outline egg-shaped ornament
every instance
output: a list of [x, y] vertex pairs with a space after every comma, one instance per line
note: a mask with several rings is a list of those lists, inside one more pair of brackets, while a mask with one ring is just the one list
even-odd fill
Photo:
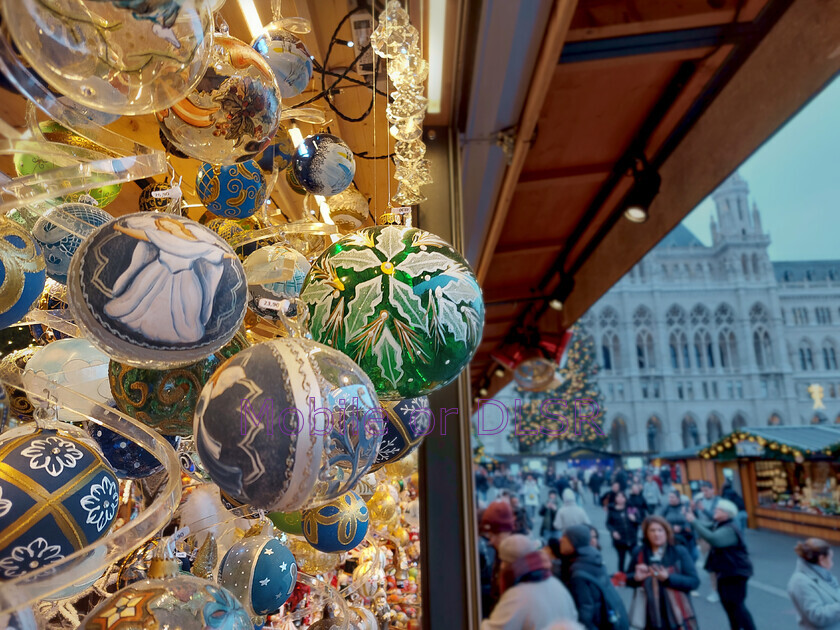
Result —
[[231, 341], [219, 350], [198, 362], [181, 367], [168, 370], [143, 369], [112, 361], [108, 370], [110, 392], [118, 408], [124, 413], [167, 436], [192, 436], [193, 416], [201, 389], [224, 361], [250, 345], [242, 332], [237, 332]]
[[183, 630], [253, 630], [254, 626], [248, 614], [233, 594], [225, 588], [201, 578], [179, 572], [180, 564], [177, 559], [154, 557], [150, 562], [148, 573], [152, 578], [132, 583], [119, 590], [91, 611], [78, 627], [83, 630], [146, 630], [150, 628], [167, 628]]
[[156, 183], [150, 184], [143, 188], [139, 197], [138, 208], [140, 212], [173, 212], [177, 209], [181, 199], [180, 188], [176, 191], [170, 181]]
[[[0, 361], [0, 377], [7, 379], [21, 376], [29, 360], [39, 351], [39, 347], [28, 347], [5, 354]], [[20, 423], [31, 422], [33, 418], [34, 406], [24, 391], [9, 385], [2, 385], [7, 397], [11, 417]]]
[[230, 165], [216, 166], [206, 163], [201, 166], [196, 176], [196, 192], [202, 204], [215, 216], [231, 219], [243, 219], [251, 216], [265, 204], [267, 191], [265, 179], [259, 166], [253, 159], [245, 162]]
[[319, 133], [307, 137], [297, 146], [292, 162], [295, 178], [300, 185], [308, 192], [326, 197], [338, 194], [344, 190], [352, 183], [355, 173], [355, 159], [352, 151], [344, 141], [333, 135], [325, 133]]
[[233, 545], [222, 558], [219, 569], [218, 582], [236, 596], [251, 616], [263, 616], [277, 612], [291, 594], [297, 581], [297, 564], [290, 550], [276, 538], [268, 533], [260, 533], [255, 535], [247, 536]]
[[356, 493], [351, 491], [317, 508], [303, 511], [302, 516], [304, 537], [310, 545], [321, 552], [330, 553], [348, 551], [358, 546], [366, 535], [369, 524], [369, 511], [364, 501]]
[[371, 470], [375, 471], [385, 465], [398, 460], [408, 455], [418, 447], [429, 432], [433, 422], [432, 413], [427, 396], [422, 396], [400, 401], [383, 401], [383, 409], [385, 413], [385, 430], [376, 460]]
[[355, 186], [351, 185], [343, 191], [333, 196], [326, 198], [326, 203], [330, 210], [330, 214], [340, 233], [346, 235], [362, 227], [371, 214], [368, 201], [358, 190]]
[[2, 5], [4, 20], [17, 47], [28, 63], [51, 87], [78, 102], [100, 111], [123, 115], [147, 114], [170, 106], [184, 98], [200, 78], [205, 69], [212, 40], [210, 7], [206, 0], [158, 0], [151, 2], [140, 0], [66, 0], [46, 3], [41, 0], [4, 0]]
[[8, 432], [0, 438], [0, 465], [7, 472], [0, 476], [0, 580], [14, 578], [61, 559], [105, 536], [115, 519], [119, 502], [118, 481], [110, 468], [83, 432], [72, 427], [57, 429], [33, 429], [31, 424]]
[[379, 396], [387, 400], [411, 398], [429, 394], [455, 379], [475, 353], [481, 338], [484, 319], [484, 306], [480, 288], [472, 270], [464, 258], [441, 238], [419, 229], [395, 225], [384, 225], [362, 229], [335, 242], [314, 262], [300, 295], [310, 308], [310, 330], [315, 340], [335, 348], [353, 358], [371, 378]]
[[369, 468], [375, 458], [381, 438], [381, 410], [368, 378], [348, 357], [320, 344], [301, 338], [281, 338], [263, 342], [242, 351], [219, 368], [201, 392], [195, 414], [194, 437], [198, 453], [213, 481], [235, 501], [271, 511], [292, 511], [308, 505], [320, 504], [348, 491]]
[[288, 128], [281, 123], [271, 143], [256, 160], [257, 163], [265, 174], [269, 174], [273, 172], [282, 172], [290, 166], [295, 149], [293, 141], [289, 133]]
[[[48, 142], [66, 145], [103, 153], [110, 154], [108, 150], [53, 121], [44, 121], [39, 124], [40, 132]], [[32, 175], [59, 168], [56, 164], [36, 154], [15, 153], [13, 160], [16, 172], [20, 176]], [[65, 203], [78, 202], [86, 195], [93, 197], [100, 208], [104, 208], [116, 199], [122, 188], [122, 184], [111, 184], [86, 191], [73, 193], [58, 198]]]
[[[87, 419], [82, 414], [91, 415], [99, 405], [109, 406], [113, 403], [108, 380], [108, 370], [109, 358], [84, 338], [68, 338], [51, 342], [37, 352], [27, 363], [22, 377], [24, 385], [31, 391], [40, 391], [44, 388], [39, 379], [45, 379], [90, 399], [90, 403], [74, 397], [67, 401], [63, 392], [59, 390], [53, 393], [54, 400], [59, 404], [58, 419], [63, 422], [81, 422]], [[41, 398], [35, 398], [32, 402], [41, 403]], [[70, 411], [66, 405], [71, 405], [74, 411]]]
[[91, 342], [116, 361], [139, 367], [166, 369], [199, 361], [228, 343], [237, 331], [245, 316], [247, 293], [244, 269], [230, 246], [212, 231], [187, 218], [165, 213], [137, 213], [118, 218], [102, 226], [82, 243], [71, 263], [68, 286], [71, 307], [77, 323]]
[[261, 34], [253, 41], [252, 45], [267, 61], [273, 71], [283, 98], [290, 98], [298, 95], [305, 90], [312, 77], [313, 69], [312, 57], [301, 39], [294, 34], [282, 28], [279, 23], [273, 22], [267, 25]]
[[13, 324], [22, 319], [38, 300], [45, 287], [46, 275], [46, 263], [40, 247], [30, 234], [19, 224], [5, 217], [0, 217], [0, 328], [4, 328]]
[[292, 248], [281, 244], [262, 247], [246, 258], [243, 264], [248, 282], [249, 306], [255, 313], [270, 319], [278, 319], [280, 312], [287, 312], [283, 301], [299, 297], [304, 279], [310, 268], [310, 264], [304, 255]]
[[191, 93], [181, 101], [156, 113], [162, 132], [175, 148], [192, 158], [213, 164], [229, 164], [253, 159], [269, 145], [280, 123], [281, 94], [273, 73], [266, 60], [252, 48], [237, 38], [216, 34], [206, 72]]
[[[95, 440], [107, 462], [118, 477], [124, 479], [138, 479], [147, 477], [163, 469], [163, 464], [150, 453], [133, 441], [106, 427], [90, 422], [87, 428], [89, 434]], [[174, 449], [178, 448], [180, 437], [164, 436], [167, 441]]]
[[[63, 284], [67, 284], [67, 276], [72, 257], [78, 249], [83, 239], [45, 217], [42, 217], [36, 221], [31, 234], [41, 247], [45, 257], [47, 277]], [[91, 233], [95, 228], [109, 221], [113, 218], [110, 214], [90, 203], [76, 202], [62, 204], [55, 209], [69, 215], [68, 220], [76, 224], [74, 231]]]

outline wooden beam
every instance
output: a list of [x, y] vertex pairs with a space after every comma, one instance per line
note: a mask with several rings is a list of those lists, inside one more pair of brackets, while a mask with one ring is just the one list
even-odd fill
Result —
[[499, 247], [494, 254], [494, 261], [502, 257], [515, 257], [525, 255], [539, 254], [558, 251], [565, 243], [554, 239], [547, 241], [537, 241], [508, 244]]
[[554, 73], [572, 17], [577, 6], [577, 0], [556, 0], [554, 5], [529, 89], [518, 127], [513, 153], [513, 158], [505, 173], [497, 202], [493, 212], [487, 236], [483, 246], [477, 267], [477, 276], [479, 283], [483, 282], [489, 270], [492, 256], [496, 248], [532, 139], [534, 131]]
[[599, 183], [612, 171], [613, 163], [607, 164], [595, 164], [522, 172], [517, 185], [517, 190], [524, 190], [547, 185], [557, 186]]

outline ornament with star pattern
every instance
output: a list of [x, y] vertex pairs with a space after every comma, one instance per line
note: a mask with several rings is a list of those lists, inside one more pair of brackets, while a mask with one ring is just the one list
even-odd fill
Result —
[[271, 615], [281, 607], [292, 593], [297, 579], [297, 565], [294, 557], [289, 549], [270, 533], [272, 525], [266, 521], [266, 527], [255, 526], [259, 530], [253, 535], [247, 536], [233, 545], [222, 559], [219, 570], [219, 584], [226, 588], [236, 596], [251, 616]]
[[0, 464], [6, 472], [0, 476], [0, 581], [17, 577], [61, 559], [98, 540], [106, 534], [116, 518], [119, 499], [117, 479], [104, 459], [89, 445], [83, 432], [68, 425], [54, 425], [67, 428], [34, 429], [23, 427], [7, 432], [0, 443]]
[[362, 229], [335, 242], [316, 260], [305, 280], [301, 298], [310, 308], [310, 330], [315, 340], [340, 350], [355, 360], [370, 377], [381, 399], [395, 400], [429, 394], [454, 380], [476, 352], [482, 335], [484, 308], [481, 290], [470, 266], [458, 252], [439, 237], [419, 229], [395, 225], [385, 225]]

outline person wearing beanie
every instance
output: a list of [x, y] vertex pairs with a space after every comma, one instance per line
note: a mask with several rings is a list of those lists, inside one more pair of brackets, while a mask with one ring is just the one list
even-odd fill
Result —
[[735, 520], [739, 513], [739, 508], [730, 500], [723, 498], [718, 501], [713, 513], [714, 524], [710, 527], [698, 521], [691, 511], [685, 517], [699, 536], [708, 542], [711, 548], [704, 567], [707, 571], [716, 573], [718, 594], [729, 621], [731, 630], [755, 630], [756, 626], [745, 603], [747, 592], [747, 582], [754, 572], [742, 533]]
[[480, 516], [479, 531], [479, 552], [482, 608], [482, 617], [487, 618], [500, 597], [499, 578], [501, 562], [498, 556], [498, 549], [504, 539], [512, 535], [514, 527], [514, 514], [509, 502], [504, 500], [498, 500], [490, 503]]
[[589, 524], [590, 520], [583, 508], [577, 505], [575, 493], [570, 488], [566, 488], [562, 493], [563, 505], [558, 511], [554, 521], [554, 529], [562, 533], [569, 527], [582, 524]]
[[560, 542], [560, 550], [563, 558], [565, 578], [564, 582], [569, 589], [577, 607], [579, 622], [588, 630], [612, 630], [629, 628], [629, 622], [625, 608], [620, 596], [611, 582], [602, 558], [600, 552], [591, 546], [591, 536], [590, 525], [576, 525], [567, 528]]
[[539, 630], [555, 622], [566, 620], [577, 620], [577, 611], [573, 600], [567, 589], [551, 573], [550, 558], [539, 548], [540, 542], [521, 534], [513, 534], [504, 539], [499, 546], [498, 552], [501, 563], [500, 583], [502, 594], [490, 617], [482, 622], [480, 630]]
[[840, 584], [831, 571], [833, 567], [833, 550], [826, 541], [816, 538], [810, 538], [799, 543], [794, 547], [798, 557], [796, 569], [789, 581], [787, 591], [799, 615], [799, 627], [809, 629], [840, 630]]

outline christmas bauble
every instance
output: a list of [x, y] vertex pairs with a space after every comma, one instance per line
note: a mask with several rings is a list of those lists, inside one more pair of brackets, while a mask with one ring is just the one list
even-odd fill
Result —
[[550, 387], [554, 381], [558, 366], [556, 363], [542, 357], [536, 357], [524, 361], [517, 366], [514, 371], [514, 379], [519, 387], [527, 391], [544, 391]]
[[203, 216], [210, 217], [215, 217], [206, 221], [206, 227], [212, 230], [218, 234], [235, 249], [234, 250], [241, 259], [249, 255], [258, 249], [261, 245], [270, 244], [264, 240], [248, 243], [242, 246], [234, 246], [238, 239], [243, 238], [246, 232], [253, 230], [259, 230], [261, 226], [257, 219], [253, 216], [243, 219], [230, 219], [220, 218], [208, 212]]
[[44, 288], [46, 278], [44, 257], [39, 246], [29, 233], [17, 223], [5, 217], [0, 217], [0, 328], [8, 327], [23, 318], [40, 296]]
[[87, 630], [145, 630], [149, 628], [170, 628], [182, 630], [253, 630], [251, 619], [233, 594], [226, 589], [194, 576], [181, 574], [163, 579], [150, 579], [133, 583], [117, 592], [94, 609], [82, 622], [80, 628]]
[[200, 167], [196, 179], [196, 192], [202, 204], [211, 212], [220, 217], [235, 219], [247, 218], [264, 205], [267, 193], [265, 180], [261, 170], [255, 161], [251, 160], [237, 164], [218, 166], [205, 163]]
[[56, 90], [93, 109], [124, 115], [146, 114], [169, 106], [183, 98], [199, 79], [206, 65], [211, 42], [210, 11], [207, 2], [120, 0], [116, 1], [84, 0], [45, 4], [38, 0], [4, 0], [3, 15], [18, 49], [34, 70]]
[[302, 516], [304, 537], [311, 546], [320, 551], [330, 553], [348, 551], [359, 545], [367, 533], [369, 522], [369, 511], [364, 501], [356, 493], [351, 491], [317, 508], [303, 511]]
[[0, 627], [9, 630], [38, 630], [38, 625], [31, 608], [24, 608], [16, 611], [10, 614], [0, 614]]
[[[43, 292], [33, 308], [43, 311], [50, 311], [50, 315], [67, 320], [72, 319], [68, 310], [66, 285], [47, 278]], [[68, 335], [46, 324], [30, 324], [30, 331], [34, 340], [42, 345], [57, 339], [66, 338]]]
[[193, 221], [176, 215], [161, 213], [137, 213], [118, 218], [102, 226], [82, 243], [71, 264], [68, 287], [71, 306], [77, 323], [91, 342], [115, 360], [139, 367], [169, 368], [201, 360], [230, 341], [244, 319], [247, 297], [244, 270], [234, 252], [217, 234]]
[[[219, 368], [201, 392], [195, 414], [194, 432], [197, 451], [214, 482], [233, 499], [257, 508], [275, 511], [292, 511], [314, 502], [327, 501], [347, 491], [367, 471], [375, 456], [381, 437], [368, 423], [379, 410], [376, 397], [366, 376], [348, 357], [307, 339], [285, 338], [263, 342], [242, 351]], [[323, 445], [328, 441], [330, 447], [327, 452]]]
[[303, 535], [301, 511], [294, 511], [292, 512], [270, 512], [267, 515], [277, 529], [283, 532], [296, 535]]
[[175, 147], [190, 157], [213, 164], [229, 164], [254, 158], [268, 146], [280, 123], [281, 95], [272, 71], [265, 59], [245, 43], [235, 38], [216, 34], [212, 48], [209, 64], [203, 77], [185, 99], [156, 113], [162, 131]]
[[383, 402], [382, 406], [385, 413], [385, 430], [376, 460], [370, 470], [375, 471], [384, 465], [401, 459], [417, 448], [422, 442], [429, 429], [432, 417], [427, 396], [422, 396], [398, 401], [389, 401]]
[[272, 22], [266, 26], [262, 34], [253, 41], [252, 45], [267, 61], [273, 71], [283, 98], [289, 98], [299, 95], [306, 87], [311, 79], [313, 70], [312, 58], [303, 42], [296, 36], [290, 32], [281, 28], [279, 24]]
[[393, 462], [384, 465], [383, 469], [386, 477], [394, 483], [400, 482], [417, 470], [418, 464], [417, 450], [414, 450], [402, 458]]
[[[89, 140], [76, 134], [54, 121], [45, 121], [39, 124], [41, 133], [47, 141], [100, 152], [109, 153], [105, 149]], [[58, 168], [57, 165], [37, 155], [17, 153], [13, 159], [16, 172], [20, 176], [32, 175]], [[96, 200], [99, 208], [103, 208], [113, 202], [119, 194], [122, 188], [122, 184], [113, 184], [86, 191], [73, 193], [59, 197], [64, 202], [79, 202], [82, 196], [89, 195]]]
[[300, 184], [295, 175], [293, 166], [290, 165], [286, 170], [286, 180], [288, 184], [292, 191], [300, 195], [304, 195], [307, 194], [307, 190]]
[[370, 516], [370, 520], [379, 525], [387, 526], [394, 522], [399, 513], [397, 502], [391, 495], [385, 487], [380, 486], [371, 498], [366, 502]]
[[285, 125], [281, 123], [274, 138], [271, 143], [256, 160], [258, 164], [264, 173], [281, 172], [289, 167], [295, 150], [294, 144]]
[[299, 297], [304, 279], [310, 268], [310, 264], [304, 255], [288, 246], [279, 244], [262, 247], [246, 258], [243, 264], [248, 282], [249, 306], [255, 313], [270, 319], [278, 319], [278, 312], [285, 312], [281, 301]]
[[356, 614], [358, 620], [354, 626], [350, 626], [355, 630], [379, 630], [379, 624], [373, 612], [366, 608], [360, 607], [351, 607], [351, 611]]
[[[64, 228], [42, 217], [35, 224], [32, 230], [32, 235], [41, 247], [45, 257], [47, 277], [66, 285], [70, 261], [83, 239], [73, 234]], [[74, 202], [63, 204], [57, 208], [80, 222], [79, 228], [91, 231], [112, 219], [111, 215], [95, 206], [87, 203]]]
[[[88, 432], [98, 445], [105, 458], [117, 476], [124, 479], [140, 479], [151, 475], [162, 470], [163, 464], [147, 451], [136, 443], [104, 426], [89, 422]], [[174, 449], [178, 448], [180, 438], [169, 436], [164, 437]]]
[[287, 545], [294, 556], [298, 566], [299, 571], [311, 575], [315, 575], [324, 573], [334, 570], [341, 560], [341, 555], [332, 553], [325, 553], [317, 550], [303, 539], [295, 538], [289, 538]]
[[119, 497], [117, 480], [105, 461], [92, 447], [63, 430], [41, 429], [31, 432], [26, 426], [8, 433], [0, 443], [0, 464], [6, 472], [0, 476], [0, 579], [13, 578], [63, 558], [104, 536], [115, 520]]
[[334, 617], [330, 618], [323, 618], [308, 626], [308, 630], [340, 630], [346, 626], [346, 620], [342, 617]]
[[[28, 347], [11, 352], [0, 359], [0, 377], [7, 377], [22, 373], [25, 369], [27, 362], [35, 355], [39, 348], [35, 347]], [[4, 385], [4, 389], [7, 396], [11, 415], [22, 422], [28, 422], [32, 420], [34, 407], [25, 393], [20, 389]]]
[[292, 593], [297, 579], [297, 564], [291, 552], [273, 536], [260, 534], [255, 536], [248, 536], [234, 544], [223, 557], [219, 571], [219, 584], [235, 595], [251, 616], [260, 616], [274, 613], [279, 609]]
[[373, 597], [379, 589], [379, 585], [385, 581], [384, 571], [380, 568], [374, 569], [372, 562], [362, 562], [353, 570], [352, 577], [353, 585], [358, 588], [358, 593], [367, 598]]
[[369, 217], [370, 212], [368, 200], [357, 190], [355, 186], [351, 185], [343, 191], [326, 199], [326, 203], [330, 210], [331, 217], [341, 233], [346, 235], [362, 227]]
[[387, 225], [362, 229], [335, 242], [316, 260], [305, 281], [301, 296], [310, 308], [310, 328], [314, 339], [350, 355], [370, 376], [380, 397], [390, 400], [426, 395], [454, 380], [474, 355], [482, 335], [484, 308], [480, 287], [469, 265], [459, 253], [437, 236], [415, 228]]
[[306, 191], [316, 195], [328, 196], [335, 195], [346, 189], [352, 183], [355, 172], [355, 162], [352, 150], [339, 138], [331, 134], [319, 133], [307, 137], [297, 146], [292, 162], [295, 178]]
[[148, 185], [142, 189], [139, 199], [138, 208], [140, 212], [148, 212], [152, 211], [159, 212], [173, 212], [178, 202], [178, 200], [171, 197], [167, 197], [155, 196], [154, 193], [168, 193], [172, 188], [171, 182], [161, 182]]
[[[109, 406], [112, 402], [108, 378], [108, 357], [100, 351], [84, 338], [68, 338], [55, 341], [40, 349], [27, 363], [22, 377], [24, 385], [31, 391], [39, 392], [45, 387], [38, 382], [38, 377], [50, 381], [91, 399], [89, 403], [74, 396], [69, 400], [63, 391], [55, 391], [53, 395], [59, 406], [58, 419], [63, 422], [81, 422], [87, 419], [79, 414], [92, 415], [99, 404]], [[42, 399], [36, 398], [32, 402], [39, 403]]]
[[170, 370], [155, 370], [138, 368], [112, 361], [108, 370], [109, 387], [117, 406], [121, 411], [166, 435], [177, 436], [187, 436], [192, 434], [194, 413], [200, 391], [218, 367], [227, 359], [250, 345], [242, 333], [238, 332], [231, 341], [219, 350], [199, 362]]

